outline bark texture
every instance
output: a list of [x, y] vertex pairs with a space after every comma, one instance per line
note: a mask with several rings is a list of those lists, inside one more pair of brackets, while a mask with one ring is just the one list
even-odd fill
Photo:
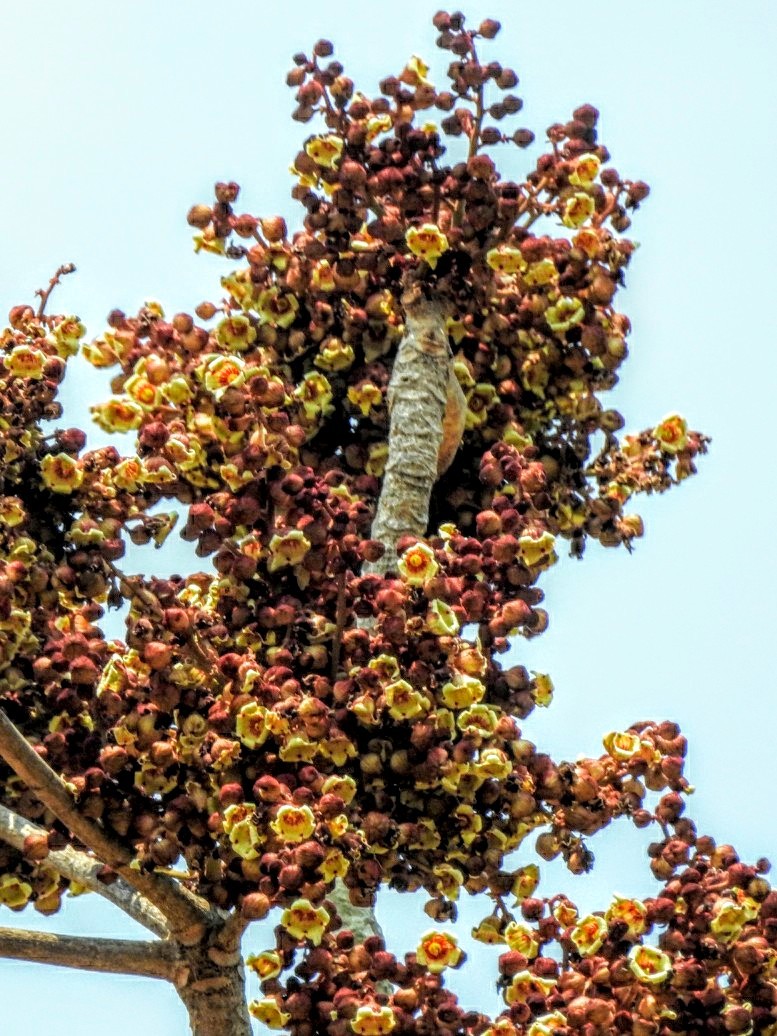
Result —
[[70, 936], [0, 927], [0, 957], [67, 967], [88, 971], [121, 974], [128, 974], [176, 981], [180, 967], [178, 949], [171, 943]]
[[252, 1036], [250, 1017], [248, 1013], [245, 990], [245, 978], [239, 946], [233, 951], [225, 951], [214, 945], [206, 945], [186, 951], [185, 960], [187, 971], [185, 979], [178, 987], [178, 992], [187, 1010], [192, 1036]]

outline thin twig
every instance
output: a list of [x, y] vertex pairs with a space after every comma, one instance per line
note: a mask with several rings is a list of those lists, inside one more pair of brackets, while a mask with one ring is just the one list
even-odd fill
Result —
[[40, 319], [43, 315], [50, 296], [55, 287], [59, 284], [62, 277], [75, 272], [76, 268], [73, 263], [67, 263], [61, 265], [50, 280], [47, 289], [37, 289], [35, 293], [41, 300], [36, 315]]

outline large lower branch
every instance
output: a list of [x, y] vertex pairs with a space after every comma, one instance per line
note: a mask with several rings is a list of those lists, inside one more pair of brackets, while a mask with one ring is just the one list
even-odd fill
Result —
[[177, 947], [173, 943], [137, 941], [60, 935], [8, 928], [0, 928], [0, 957], [24, 961], [68, 967], [88, 971], [134, 975], [164, 979], [175, 982], [182, 968]]
[[0, 755], [25, 783], [31, 792], [61, 820], [75, 836], [103, 862], [114, 870], [158, 908], [170, 923], [171, 932], [184, 943], [199, 941], [212, 918], [206, 904], [193, 894], [170, 878], [140, 872], [130, 866], [133, 859], [132, 852], [95, 822], [81, 814], [67, 786], [34, 749], [0, 708]]
[[[136, 921], [161, 938], [165, 938], [170, 934], [164, 915], [151, 904], [145, 897], [118, 875], [109, 884], [100, 879], [105, 869], [103, 863], [84, 853], [67, 846], [61, 850], [51, 851], [45, 859], [45, 865], [52, 868], [62, 876], [78, 883], [107, 899]], [[24, 850], [25, 839], [32, 836], [46, 836], [46, 831], [0, 804], [0, 838], [20, 851]]]

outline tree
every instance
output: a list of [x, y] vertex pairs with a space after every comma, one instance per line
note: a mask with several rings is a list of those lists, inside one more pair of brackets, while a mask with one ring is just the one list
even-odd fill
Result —
[[[4, 760], [1, 900], [9, 907], [56, 911], [63, 891], [98, 890], [161, 938], [156, 943], [99, 943], [2, 933], [5, 955], [167, 978], [177, 985], [196, 1033], [248, 1031], [239, 948], [245, 925], [279, 907], [278, 946], [248, 963], [265, 982], [252, 1014], [295, 1032], [483, 1032], [488, 1020], [460, 1011], [440, 979], [462, 956], [446, 929], [460, 888], [493, 898], [478, 937], [507, 944], [499, 968], [509, 1010], [490, 1032], [534, 1031], [767, 1031], [772, 1022], [773, 895], [759, 872], [697, 833], [684, 814], [683, 737], [673, 724], [647, 724], [608, 735], [602, 759], [557, 764], [521, 736], [515, 723], [551, 697], [550, 678], [498, 663], [514, 631], [536, 636], [546, 623], [537, 582], [562, 538], [580, 556], [588, 538], [628, 547], [642, 527], [622, 506], [636, 491], [661, 491], [690, 473], [706, 442], [675, 414], [637, 437], [617, 438], [623, 419], [597, 399], [616, 379], [629, 322], [611, 306], [633, 247], [622, 235], [647, 188], [617, 176], [596, 136], [596, 110], [585, 105], [549, 132], [549, 149], [523, 183], [504, 183], [487, 153], [503, 139], [503, 118], [519, 111], [514, 72], [479, 62], [475, 49], [499, 27], [488, 21], [472, 34], [458, 15], [439, 15], [440, 44], [453, 55], [451, 93], [435, 92], [416, 58], [371, 101], [355, 93], [324, 40], [290, 72], [299, 121], [326, 120], [295, 159], [305, 229], [290, 239], [282, 220], [238, 215], [236, 184], [218, 184], [215, 204], [191, 210], [199, 245], [242, 265], [224, 280], [227, 301], [167, 320], [157, 308], [110, 316], [110, 331], [82, 349], [96, 366], [120, 366], [111, 400], [93, 409], [103, 429], [137, 432], [137, 455], [121, 458], [113, 448], [84, 452], [84, 434], [72, 429], [46, 434], [40, 422], [59, 418], [56, 388], [84, 330], [74, 318], [47, 316], [48, 290], [37, 307], [16, 307], [4, 341], [4, 673], [0, 752]], [[504, 859], [536, 830], [540, 856], [562, 855], [573, 872], [589, 866], [587, 838], [618, 815], [661, 827], [650, 866], [666, 890], [646, 902], [614, 901], [605, 917], [578, 918], [566, 897], [535, 897], [536, 870]], [[338, 877], [357, 906], [369, 906], [379, 884], [427, 892], [434, 928], [403, 962], [388, 954], [358, 914], [337, 930], [348, 909]], [[168, 499], [188, 508], [182, 532], [215, 565], [215, 574], [135, 581], [119, 570], [125, 542], [162, 544], [176, 521], [155, 506]], [[422, 124], [432, 105], [443, 111], [442, 132], [465, 143], [460, 162], [446, 165], [439, 135]], [[109, 642], [99, 630], [105, 607], [129, 607], [126, 643]], [[662, 931], [659, 951], [642, 942], [652, 928]]]

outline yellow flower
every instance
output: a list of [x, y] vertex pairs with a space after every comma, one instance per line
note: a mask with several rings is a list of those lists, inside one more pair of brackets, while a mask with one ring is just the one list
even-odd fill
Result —
[[316, 291], [329, 292], [334, 290], [336, 286], [334, 275], [331, 265], [327, 260], [322, 260], [316, 263], [312, 271], [310, 285], [312, 290]]
[[314, 361], [315, 365], [321, 369], [334, 372], [349, 369], [353, 364], [355, 357], [354, 348], [337, 337], [328, 337], [320, 347], [319, 352]]
[[465, 429], [470, 430], [481, 427], [487, 422], [489, 410], [498, 402], [498, 395], [494, 386], [486, 383], [478, 383], [466, 393]]
[[528, 864], [514, 873], [511, 891], [516, 900], [516, 905], [522, 903], [524, 899], [532, 896], [538, 886], [540, 878], [539, 867], [535, 864]]
[[578, 910], [569, 900], [561, 900], [553, 907], [553, 916], [563, 928], [567, 928], [574, 924], [578, 918]]
[[282, 294], [275, 285], [261, 292], [257, 300], [256, 309], [262, 323], [266, 323], [273, 327], [289, 328], [296, 318], [299, 307], [298, 299], [292, 294]]
[[245, 382], [245, 365], [241, 358], [219, 354], [211, 357], [204, 368], [203, 379], [206, 390], [211, 391], [218, 400], [229, 387], [238, 387]]
[[555, 543], [555, 538], [551, 533], [544, 531], [537, 536], [529, 534], [525, 534], [519, 538], [519, 551], [524, 564], [532, 568], [546, 569], [558, 560], [554, 549]]
[[283, 762], [311, 762], [313, 759], [318, 749], [318, 745], [299, 734], [294, 734], [286, 740], [279, 751], [279, 756]]
[[319, 946], [325, 930], [330, 920], [330, 915], [323, 907], [315, 908], [307, 898], [300, 898], [281, 914], [281, 925], [294, 939], [309, 939], [315, 946]]
[[483, 1036], [519, 1036], [518, 1031], [512, 1022], [506, 1018], [498, 1019], [484, 1031]]
[[556, 979], [544, 979], [527, 970], [523, 970], [514, 975], [510, 985], [505, 991], [505, 1000], [508, 1005], [520, 1003], [525, 1003], [529, 996], [548, 996], [553, 990], [556, 984]]
[[543, 286], [550, 283], [556, 279], [558, 275], [558, 271], [555, 264], [552, 259], [546, 257], [541, 260], [531, 263], [526, 270], [523, 276], [524, 282], [530, 287], [536, 287]]
[[512, 765], [506, 753], [496, 747], [488, 747], [481, 749], [475, 768], [478, 775], [484, 778], [490, 778], [500, 780], [506, 779], [512, 771]]
[[578, 228], [592, 216], [595, 210], [595, 203], [593, 197], [587, 193], [577, 192], [567, 199], [562, 216], [562, 223], [569, 228]]
[[248, 1009], [251, 1016], [255, 1018], [271, 1029], [283, 1029], [292, 1016], [281, 1010], [276, 1000], [271, 997], [267, 997], [260, 1000], [254, 1000], [249, 1004]]
[[738, 937], [745, 923], [750, 919], [744, 906], [729, 899], [718, 899], [713, 908], [713, 916], [710, 923], [710, 929], [718, 940], [724, 943], [732, 942]]
[[563, 296], [545, 311], [545, 319], [551, 330], [557, 333], [563, 332], [580, 323], [584, 319], [585, 313], [584, 306], [578, 297]]
[[396, 1022], [392, 1009], [388, 1006], [381, 1006], [377, 1004], [366, 1004], [359, 1007], [354, 1018], [350, 1022], [352, 1030], [360, 1036], [378, 1036], [389, 1033], [395, 1028]]
[[228, 836], [233, 849], [238, 855], [247, 860], [255, 859], [259, 856], [258, 847], [263, 840], [253, 820], [255, 808], [251, 803], [230, 805], [225, 811], [223, 823], [224, 829]]
[[349, 776], [344, 776], [332, 775], [325, 780], [321, 790], [321, 795], [332, 794], [338, 796], [347, 806], [353, 799], [357, 789], [354, 779]]
[[348, 392], [348, 399], [351, 404], [359, 409], [364, 417], [369, 416], [371, 410], [381, 405], [383, 401], [383, 394], [380, 388], [370, 382], [363, 382], [357, 385], [349, 387]]
[[343, 139], [335, 134], [329, 134], [324, 136], [314, 137], [307, 141], [305, 145], [305, 152], [319, 165], [325, 168], [334, 168], [341, 157], [344, 145]]
[[687, 431], [687, 423], [680, 415], [674, 414], [667, 417], [654, 429], [653, 434], [661, 449], [666, 453], [675, 454], [684, 449], [688, 444]]
[[640, 752], [642, 745], [639, 735], [632, 733], [611, 731], [603, 737], [603, 744], [609, 755], [616, 759], [624, 761], [632, 758]]
[[535, 1020], [527, 1031], [525, 1036], [551, 1036], [560, 1029], [566, 1027], [567, 1021], [565, 1015], [559, 1011], [555, 1011], [539, 1017]]
[[429, 631], [439, 636], [454, 636], [459, 632], [460, 623], [453, 609], [442, 600], [436, 599], [430, 602], [426, 618], [426, 626]]
[[32, 894], [32, 887], [26, 882], [11, 874], [4, 874], [0, 879], [0, 903], [14, 910], [19, 910], [27, 904]]
[[642, 902], [637, 899], [628, 897], [622, 897], [615, 894], [613, 902], [608, 909], [605, 916], [608, 924], [618, 921], [627, 924], [628, 928], [627, 934], [631, 937], [636, 937], [642, 934], [646, 927], [647, 910]]
[[267, 739], [270, 733], [267, 723], [268, 710], [253, 700], [242, 706], [237, 715], [236, 722], [236, 732], [238, 737], [245, 746], [251, 749], [260, 747]]
[[572, 931], [570, 937], [580, 955], [587, 956], [593, 954], [601, 947], [607, 935], [608, 929], [607, 923], [602, 916], [590, 914], [580, 920]]
[[454, 967], [461, 960], [462, 952], [458, 946], [456, 937], [440, 931], [430, 930], [423, 934], [416, 952], [418, 963], [425, 967], [433, 973], [438, 974], [448, 967]]
[[257, 332], [248, 317], [242, 314], [233, 314], [220, 322], [215, 329], [215, 335], [217, 340], [224, 348], [229, 349], [244, 351], [256, 340]]
[[292, 530], [283, 534], [273, 536], [269, 544], [270, 560], [268, 566], [268, 572], [274, 572], [283, 567], [299, 565], [312, 546], [301, 530]]
[[27, 518], [27, 513], [20, 498], [13, 496], [0, 497], [0, 523], [12, 528], [22, 523]]
[[671, 957], [659, 950], [649, 946], [635, 945], [630, 951], [628, 957], [629, 967], [638, 980], [651, 984], [658, 984], [668, 979], [671, 974]]
[[44, 484], [54, 492], [63, 493], [70, 493], [79, 488], [83, 480], [83, 472], [76, 460], [66, 453], [45, 455], [41, 463], [41, 474]]
[[539, 954], [539, 941], [536, 932], [528, 926], [514, 921], [508, 924], [504, 931], [504, 938], [510, 949], [520, 953], [531, 960]]
[[473, 939], [486, 945], [496, 945], [504, 943], [500, 922], [498, 917], [491, 915], [481, 920], [477, 926], [472, 929], [471, 934]]
[[319, 414], [328, 415], [334, 411], [331, 405], [332, 391], [330, 383], [324, 375], [315, 371], [306, 373], [294, 390], [293, 397], [301, 402], [305, 417], [311, 420], [317, 418]]
[[531, 691], [532, 697], [536, 705], [540, 707], [548, 707], [552, 701], [554, 688], [553, 682], [548, 674], [533, 673], [533, 677]]
[[140, 373], [134, 373], [127, 380], [124, 386], [124, 390], [131, 399], [145, 409], [150, 410], [157, 406], [159, 401], [159, 389], [146, 377]]
[[43, 376], [44, 367], [47, 357], [43, 351], [24, 344], [19, 344], [3, 359], [10, 376], [28, 378], [34, 380], [40, 380]]
[[378, 478], [382, 477], [388, 457], [389, 451], [388, 442], [373, 443], [368, 450], [368, 459], [365, 465], [365, 472], [369, 475]]
[[439, 569], [432, 548], [422, 543], [417, 543], [405, 551], [399, 559], [397, 565], [401, 577], [412, 586], [421, 586], [434, 576]]
[[333, 848], [329, 849], [323, 861], [317, 869], [325, 881], [331, 881], [337, 878], [343, 878], [347, 872], [349, 867], [349, 863], [340, 850]]
[[427, 77], [429, 69], [428, 65], [417, 55], [413, 55], [404, 68], [398, 77], [400, 81], [412, 87], [416, 87], [420, 85], [431, 85]]
[[453, 816], [459, 823], [460, 828], [459, 835], [465, 845], [470, 845], [480, 833], [483, 827], [483, 821], [481, 816], [468, 804], [460, 804], [453, 812]]
[[419, 227], [410, 227], [406, 233], [406, 242], [411, 253], [424, 260], [434, 269], [440, 256], [448, 249], [449, 245], [446, 235], [434, 224], [426, 223]]
[[428, 712], [431, 706], [431, 702], [408, 682], [400, 679], [393, 682], [385, 688], [384, 692], [389, 714], [392, 718], [399, 721], [412, 719]]
[[332, 738], [328, 738], [317, 743], [317, 751], [325, 757], [333, 761], [337, 767], [343, 767], [349, 758], [355, 758], [358, 754], [357, 748], [349, 738], [344, 735]]
[[457, 673], [453, 681], [445, 684], [440, 691], [440, 695], [445, 706], [451, 709], [465, 709], [481, 701], [485, 693], [485, 687], [481, 681], [476, 678]]
[[287, 843], [298, 843], [309, 839], [313, 833], [316, 823], [314, 814], [308, 805], [298, 806], [287, 804], [280, 807], [276, 816], [270, 825], [273, 831]]
[[99, 427], [108, 432], [124, 432], [138, 428], [143, 420], [144, 412], [141, 406], [129, 398], [121, 397], [109, 400], [105, 403], [95, 405], [90, 408], [94, 421]]
[[282, 969], [282, 960], [279, 954], [275, 951], [264, 951], [258, 954], [251, 954], [247, 956], [245, 962], [247, 967], [251, 969], [262, 981], [274, 978], [278, 976]]
[[66, 358], [77, 354], [80, 340], [86, 332], [85, 326], [73, 315], [62, 319], [53, 330], [53, 335], [48, 340], [53, 338], [56, 351], [61, 358]]
[[347, 815], [341, 813], [336, 816], [327, 822], [327, 828], [333, 838], [340, 838], [344, 836], [349, 829], [349, 823]]
[[433, 873], [437, 880], [437, 891], [448, 899], [453, 900], [458, 899], [460, 889], [466, 879], [463, 872], [449, 864], [445, 863], [436, 865], [433, 869]]
[[600, 159], [594, 153], [588, 153], [580, 156], [577, 161], [575, 169], [569, 176], [570, 183], [574, 185], [587, 188], [591, 186], [595, 180], [599, 172], [601, 165]]
[[387, 113], [377, 115], [373, 116], [368, 119], [366, 127], [367, 140], [370, 142], [382, 133], [387, 132], [393, 127], [393, 121], [391, 115]]
[[574, 245], [586, 254], [590, 258], [596, 258], [600, 252], [601, 243], [599, 231], [595, 228], [582, 228], [575, 236], [573, 240]]
[[457, 726], [465, 736], [472, 738], [476, 740], [489, 738], [493, 735], [501, 713], [496, 709], [490, 706], [482, 704], [476, 704], [460, 713], [457, 720]]
[[527, 265], [519, 248], [503, 245], [487, 251], [486, 261], [489, 267], [500, 273], [507, 274], [519, 273], [526, 269]]

